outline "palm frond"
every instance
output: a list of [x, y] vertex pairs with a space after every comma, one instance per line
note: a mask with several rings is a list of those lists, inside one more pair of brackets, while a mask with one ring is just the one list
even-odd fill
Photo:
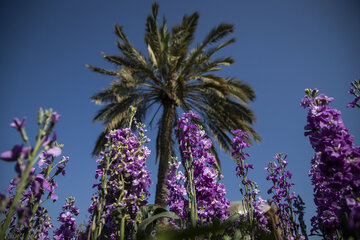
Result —
[[235, 38], [232, 38], [222, 43], [217, 45], [217, 46], [212, 47], [206, 50], [204, 54], [209, 60], [211, 56], [221, 49], [233, 43], [235, 43]]
[[116, 101], [116, 98], [111, 89], [104, 89], [103, 91], [95, 93], [91, 98], [92, 101], [99, 105], [104, 103], [107, 102], [112, 102]]
[[223, 38], [229, 34], [234, 32], [234, 28], [233, 24], [226, 23], [222, 23], [215, 27], [213, 28], [205, 38], [202, 44], [202, 45], [206, 45], [205, 46], [210, 43], [214, 43], [218, 41]]
[[117, 72], [115, 71], [111, 71], [96, 67], [92, 66], [93, 65], [86, 64], [86, 68], [87, 67], [93, 71], [98, 73], [112, 76], [116, 76], [117, 74]]

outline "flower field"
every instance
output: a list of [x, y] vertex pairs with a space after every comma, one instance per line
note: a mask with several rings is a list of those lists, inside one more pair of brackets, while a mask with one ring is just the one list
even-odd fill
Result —
[[[64, 145], [57, 142], [57, 134], [55, 129], [61, 115], [51, 110], [38, 109], [37, 132], [35, 143], [31, 142], [26, 130], [26, 117], [21, 120], [15, 118], [10, 125], [20, 134], [23, 144], [15, 145], [11, 150], [1, 153], [0, 157], [3, 161], [16, 163], [14, 175], [6, 192], [0, 195], [1, 226], [0, 239], [177, 239], [278, 239], [307, 239], [311, 236], [318, 236], [324, 239], [360, 239], [360, 148], [354, 145], [354, 138], [343, 124], [340, 111], [330, 107], [334, 99], [322, 94], [316, 89], [305, 89], [306, 95], [301, 102], [301, 106], [308, 109], [307, 123], [304, 129], [314, 151], [314, 155], [309, 173], [314, 191], [314, 200], [317, 210], [313, 216], [308, 230], [303, 218], [305, 206], [300, 195], [292, 190], [294, 184], [291, 180], [293, 175], [287, 168], [288, 163], [287, 156], [281, 153], [275, 155], [275, 161], [266, 165], [267, 179], [272, 185], [266, 192], [272, 197], [267, 203], [259, 196], [260, 190], [255, 182], [249, 179], [248, 172], [257, 170], [248, 160], [249, 155], [245, 150], [250, 147], [247, 141], [249, 136], [241, 130], [233, 130], [233, 147], [232, 156], [237, 165], [234, 171], [240, 182], [239, 193], [243, 196], [244, 214], [237, 213], [230, 215], [228, 210], [230, 201], [225, 198], [226, 188], [221, 182], [223, 176], [216, 163], [215, 158], [209, 150], [213, 144], [200, 125], [195, 122], [201, 117], [190, 111], [179, 118], [175, 130], [179, 136], [180, 162], [175, 155], [170, 161], [170, 168], [166, 182], [168, 190], [167, 209], [148, 202], [151, 173], [147, 170], [146, 161], [151, 152], [145, 145], [151, 140], [146, 137], [145, 125], [136, 121], [134, 117], [137, 108], [131, 107], [132, 114], [128, 122], [128, 128], [110, 131], [106, 136], [105, 150], [96, 161], [98, 165], [92, 187], [95, 192], [92, 197], [92, 202], [88, 209], [77, 209], [75, 198], [58, 199], [56, 189], [62, 187], [57, 185], [57, 179], [66, 175], [66, 167], [71, 158], [61, 155]], [[65, 202], [57, 220], [61, 224], [54, 230], [54, 219], [50, 218], [44, 203], [49, 202], [61, 201]], [[263, 210], [265, 203], [275, 208], [278, 221], [275, 229], [271, 228]], [[360, 81], [354, 81], [349, 91], [355, 98], [347, 107], [359, 108]], [[88, 211], [90, 215], [83, 229], [78, 226], [76, 220], [79, 211]]]

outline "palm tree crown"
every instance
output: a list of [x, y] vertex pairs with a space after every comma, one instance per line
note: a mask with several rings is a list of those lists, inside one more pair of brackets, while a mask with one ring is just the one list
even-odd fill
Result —
[[[129, 105], [137, 107], [136, 118], [142, 120], [151, 106], [157, 104], [162, 111], [158, 124], [158, 131], [156, 143], [156, 154], [160, 159], [155, 203], [165, 206], [167, 194], [165, 183], [170, 157], [173, 152], [172, 144], [174, 140], [173, 127], [178, 116], [177, 111], [194, 111], [203, 118], [198, 123], [202, 125], [209, 136], [218, 143], [225, 152], [230, 152], [232, 142], [228, 131], [235, 129], [240, 129], [248, 133], [256, 141], [261, 139], [251, 126], [256, 118], [247, 104], [255, 99], [255, 94], [251, 87], [236, 78], [226, 78], [213, 74], [225, 66], [230, 65], [235, 61], [230, 57], [213, 58], [213, 55], [219, 50], [228, 45], [235, 42], [234, 38], [220, 42], [225, 37], [233, 32], [233, 24], [222, 23], [212, 29], [201, 43], [191, 49], [199, 17], [197, 11], [190, 16], [184, 15], [181, 24], [173, 26], [170, 33], [167, 27], [165, 17], [160, 27], [157, 18], [159, 5], [155, 2], [152, 6], [152, 14], [146, 19], [146, 31], [144, 37], [148, 52], [148, 56], [142, 55], [129, 41], [120, 26], [115, 25], [115, 33], [120, 39], [117, 43], [121, 55], [108, 56], [103, 54], [104, 58], [118, 66], [117, 70], [109, 70], [87, 65], [93, 71], [116, 77], [109, 88], [97, 93], [92, 96], [92, 100], [97, 104], [107, 104], [94, 116], [94, 121], [102, 121], [106, 127], [104, 131], [98, 138], [93, 154], [98, 154], [103, 148], [105, 141], [105, 134], [112, 129], [123, 127], [127, 122], [130, 114]], [[215, 147], [212, 147], [213, 154], [217, 157]]]

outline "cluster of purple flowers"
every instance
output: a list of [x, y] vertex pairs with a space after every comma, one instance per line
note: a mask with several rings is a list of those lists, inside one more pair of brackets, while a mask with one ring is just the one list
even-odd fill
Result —
[[80, 212], [78, 208], [74, 205], [75, 199], [76, 198], [70, 197], [66, 200], [66, 202], [62, 207], [63, 212], [61, 212], [57, 220], [62, 223], [54, 232], [53, 239], [56, 240], [70, 240], [75, 239], [77, 238], [76, 231], [76, 225], [75, 221], [76, 221], [73, 215], [77, 216]]
[[[139, 208], [147, 204], [147, 197], [150, 195], [148, 189], [151, 183], [150, 172], [146, 170], [146, 159], [150, 154], [150, 150], [142, 144], [150, 141], [145, 135], [144, 125], [138, 123], [136, 125], [139, 132], [139, 138], [129, 128], [121, 129], [111, 131], [106, 137], [108, 140], [106, 151], [101, 153], [102, 157], [97, 159], [98, 165], [95, 178], [99, 179], [99, 183], [93, 185], [97, 188], [97, 195], [93, 197], [93, 202], [88, 210], [92, 214], [91, 219], [93, 226], [90, 230], [95, 238], [101, 236], [101, 232], [102, 224], [104, 223], [108, 233], [109, 238], [114, 239], [119, 231], [119, 226], [118, 222], [126, 218], [126, 231], [127, 237], [131, 236], [133, 229], [133, 225]], [[120, 220], [114, 217], [113, 211], [120, 210]]]
[[351, 84], [353, 88], [349, 88], [351, 89], [347, 92], [350, 94], [355, 96], [354, 100], [347, 105], [347, 107], [352, 107], [353, 109], [356, 105], [359, 109], [360, 108], [360, 104], [358, 103], [357, 103], [360, 99], [360, 80], [356, 80], [352, 82], [351, 83]]
[[[65, 175], [65, 166], [69, 158], [64, 156], [54, 167], [55, 158], [59, 156], [62, 151], [60, 146], [56, 141], [56, 132], [52, 130], [59, 119], [60, 115], [50, 109], [44, 111], [40, 108], [38, 116], [38, 122], [39, 130], [36, 143], [34, 147], [31, 146], [25, 130], [26, 118], [19, 120], [16, 117], [10, 125], [20, 132], [22, 138], [26, 145], [26, 148], [21, 145], [16, 145], [9, 151], [4, 152], [0, 155], [0, 159], [7, 161], [16, 161], [15, 170], [17, 174], [10, 182], [10, 187], [6, 190], [9, 196], [0, 200], [4, 206], [1, 213], [5, 215], [5, 218], [1, 224], [2, 227], [0, 239], [4, 237], [6, 232], [7, 238], [14, 238], [25, 239], [37, 237], [41, 239], [48, 239], [48, 232], [53, 226], [47, 213], [47, 209], [42, 204], [49, 199], [56, 201], [58, 197], [55, 193], [57, 185], [54, 177], [60, 174]], [[37, 161], [41, 173], [36, 173], [34, 166]], [[50, 140], [51, 132], [53, 134]], [[55, 172], [51, 171], [56, 168]], [[3, 200], [6, 199], [6, 204]]]
[[236, 171], [236, 175], [241, 178], [242, 182], [242, 187], [240, 187], [240, 191], [244, 198], [247, 215], [246, 217], [249, 219], [252, 224], [257, 223], [259, 228], [263, 230], [268, 231], [266, 226], [268, 222], [264, 214], [263, 208], [265, 204], [261, 197], [256, 196], [261, 192], [257, 188], [257, 184], [253, 181], [247, 178], [248, 170], [254, 168], [252, 164], [245, 163], [245, 158], [251, 156], [243, 151], [245, 148], [249, 148], [249, 144], [245, 141], [250, 137], [247, 134], [240, 130], [233, 130], [232, 133], [234, 134], [233, 141], [233, 147], [232, 156], [234, 157], [237, 164]]
[[294, 209], [295, 202], [298, 203], [297, 206], [302, 207], [301, 202], [301, 197], [298, 201], [298, 196], [295, 195], [295, 192], [291, 192], [291, 188], [294, 184], [289, 181], [293, 175], [289, 171], [285, 169], [288, 164], [286, 160], [287, 155], [280, 154], [276, 154], [275, 157], [277, 164], [274, 162], [269, 162], [267, 167], [265, 168], [269, 173], [266, 179], [269, 181], [271, 180], [273, 184], [267, 192], [268, 194], [272, 194], [272, 200], [269, 202], [277, 207], [277, 212], [276, 213], [279, 218], [279, 226], [276, 227], [281, 227], [282, 235], [284, 239], [305, 239], [305, 237], [300, 234], [298, 230], [298, 225], [296, 222], [296, 216], [297, 212], [303, 211], [303, 209]]
[[[205, 131], [195, 124], [193, 118], [200, 118], [191, 111], [189, 113], [185, 113], [178, 121], [176, 128], [178, 132], [180, 144], [179, 143], [182, 154], [182, 164], [185, 170], [185, 175], [177, 170], [180, 164], [176, 163], [172, 163], [167, 180], [167, 185], [170, 190], [169, 198], [167, 202], [171, 210], [183, 218], [194, 218], [191, 214], [195, 214], [196, 222], [201, 223], [207, 223], [211, 224], [216, 218], [222, 221], [226, 219], [229, 215], [227, 209], [229, 206], [229, 202], [225, 197], [226, 190], [224, 185], [218, 182], [223, 176], [216, 170], [215, 157], [209, 151], [212, 145], [211, 140], [207, 138]], [[181, 210], [178, 205], [186, 207]], [[180, 182], [185, 182], [182, 187]], [[185, 198], [186, 194], [188, 197], [187, 201]]]
[[335, 238], [342, 235], [342, 225], [348, 225], [348, 227], [356, 232], [360, 232], [360, 148], [353, 145], [354, 138], [350, 135], [341, 118], [341, 112], [330, 107], [328, 104], [334, 100], [322, 94], [318, 95], [318, 89], [310, 90], [306, 90], [307, 95], [302, 100], [301, 105], [305, 108], [309, 108], [307, 119], [308, 123], [305, 127], [305, 136], [309, 136], [310, 142], [316, 153], [311, 163], [311, 169], [309, 173], [312, 179], [312, 183], [314, 186], [314, 200], [317, 207], [317, 216], [312, 218], [312, 232], [316, 232], [320, 231], [325, 238]]
[[170, 166], [166, 182], [167, 187], [169, 191], [168, 195], [167, 204], [169, 206], [169, 210], [176, 213], [183, 221], [185, 221], [188, 213], [185, 209], [188, 209], [188, 200], [186, 199], [187, 193], [185, 186], [186, 179], [184, 174], [179, 170], [181, 163], [174, 159], [175, 160]]

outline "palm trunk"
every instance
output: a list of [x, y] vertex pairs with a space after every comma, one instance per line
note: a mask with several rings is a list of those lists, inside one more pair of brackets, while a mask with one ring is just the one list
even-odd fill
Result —
[[164, 99], [162, 103], [164, 108], [162, 118], [162, 131], [160, 137], [160, 159], [159, 164], [156, 190], [155, 203], [163, 207], [166, 207], [166, 203], [168, 192], [166, 185], [166, 178], [168, 174], [170, 157], [171, 157], [171, 144], [173, 129], [173, 125], [176, 111], [175, 107], [175, 103], [169, 99]]

